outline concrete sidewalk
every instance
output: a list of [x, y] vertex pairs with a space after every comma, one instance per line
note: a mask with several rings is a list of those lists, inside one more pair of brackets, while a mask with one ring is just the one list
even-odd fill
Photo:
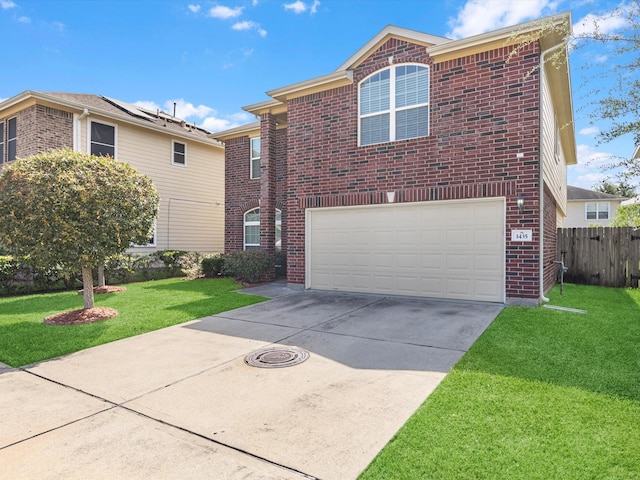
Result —
[[[0, 465], [6, 478], [123, 478], [297, 479], [301, 478], [354, 479], [418, 407], [501, 310], [502, 305], [450, 302], [309, 291], [279, 291], [273, 300], [101, 346], [21, 369], [0, 369]], [[246, 365], [244, 356], [258, 349], [272, 345], [301, 347], [311, 354], [304, 363], [284, 368], [258, 368]]]

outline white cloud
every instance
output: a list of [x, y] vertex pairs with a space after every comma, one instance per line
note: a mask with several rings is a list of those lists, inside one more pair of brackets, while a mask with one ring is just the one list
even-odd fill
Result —
[[9, 98], [0, 98], [0, 103], [1, 103], [7, 100]]
[[598, 127], [592, 126], [591, 127], [587, 127], [580, 130], [578, 134], [588, 136], [593, 136], [599, 133], [600, 131]]
[[194, 104], [183, 99], [172, 99], [164, 102], [164, 108], [152, 101], [142, 100], [134, 102], [135, 105], [155, 113], [158, 109], [172, 115], [174, 102], [176, 103], [176, 117], [182, 119], [195, 123], [203, 128], [212, 132], [217, 132], [238, 126], [252, 121], [253, 117], [246, 112], [240, 112], [222, 117], [218, 116], [218, 112], [214, 108], [203, 105], [194, 106]]
[[176, 104], [176, 116], [183, 119], [187, 119], [190, 117], [194, 117], [202, 119], [217, 112], [213, 108], [203, 105], [196, 106], [189, 102], [187, 102], [183, 99], [175, 99], [165, 101], [165, 108], [170, 109], [171, 113], [173, 113], [173, 105]]
[[611, 34], [629, 25], [629, 22], [623, 15], [617, 14], [625, 11], [625, 7], [620, 7], [620, 12], [612, 14], [611, 12], [603, 15], [595, 15], [590, 13], [577, 22], [573, 26], [573, 32], [574, 36], [579, 37], [595, 33], [596, 31], [601, 34]]
[[197, 13], [201, 10], [201, 6], [199, 5], [190, 4], [189, 3], [188, 8], [192, 13]]
[[513, 25], [552, 13], [557, 9], [558, 4], [557, 0], [497, 0], [490, 2], [483, 0], [468, 0], [458, 12], [458, 17], [449, 20], [448, 25], [451, 30], [446, 36], [453, 38], [462, 38]]
[[0, 8], [4, 9], [8, 9], [16, 7], [16, 4], [10, 0], [0, 0]]
[[210, 17], [224, 19], [234, 18], [240, 16], [245, 8], [241, 7], [232, 8], [225, 6], [220, 5], [216, 5], [209, 10], [208, 14]]
[[54, 27], [54, 28], [60, 31], [64, 31], [66, 29], [66, 25], [64, 23], [57, 21], [55, 21], [50, 24]]
[[577, 156], [578, 164], [574, 167], [579, 171], [587, 171], [585, 169], [602, 168], [608, 165], [613, 161], [614, 157], [613, 153], [597, 151], [593, 146], [583, 144], [579, 144], [576, 146], [577, 150]]
[[267, 31], [261, 28], [259, 24], [252, 21], [242, 21], [234, 24], [232, 27], [233, 30], [241, 31], [246, 30], [255, 30], [263, 37], [267, 36]]
[[31, 23], [31, 18], [26, 16], [20, 16], [17, 20], [18, 22], [23, 23]]
[[283, 8], [286, 10], [289, 10], [296, 14], [300, 14], [304, 13], [308, 11], [312, 15], [316, 13], [317, 9], [320, 4], [320, 0], [314, 0], [312, 4], [308, 4], [301, 0], [297, 0], [293, 2], [288, 4], [283, 4]]

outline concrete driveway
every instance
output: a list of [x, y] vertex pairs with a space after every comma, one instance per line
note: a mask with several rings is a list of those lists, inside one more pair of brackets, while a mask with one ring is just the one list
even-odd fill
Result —
[[[501, 305], [306, 291], [296, 292], [275, 286], [253, 288], [254, 293], [278, 297], [269, 301], [101, 346], [18, 370], [0, 368], [0, 476], [7, 478], [122, 479], [289, 479], [312, 478], [345, 480], [356, 478], [430, 393], [501, 310]], [[264, 347], [298, 347], [310, 353], [307, 361], [283, 368], [260, 368], [245, 364], [245, 355]]]

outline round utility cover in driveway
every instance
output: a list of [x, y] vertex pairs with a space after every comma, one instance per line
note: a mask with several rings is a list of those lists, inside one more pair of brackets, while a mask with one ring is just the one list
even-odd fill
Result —
[[247, 365], [261, 368], [280, 368], [292, 366], [302, 363], [309, 358], [309, 352], [297, 347], [279, 346], [277, 347], [269, 347], [254, 351], [245, 357], [245, 362]]

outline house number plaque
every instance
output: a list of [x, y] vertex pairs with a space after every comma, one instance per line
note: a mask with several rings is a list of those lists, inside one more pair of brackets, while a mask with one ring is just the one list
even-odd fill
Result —
[[532, 230], [513, 230], [511, 231], [512, 235], [511, 239], [512, 241], [527, 242], [531, 242], [532, 240]]

